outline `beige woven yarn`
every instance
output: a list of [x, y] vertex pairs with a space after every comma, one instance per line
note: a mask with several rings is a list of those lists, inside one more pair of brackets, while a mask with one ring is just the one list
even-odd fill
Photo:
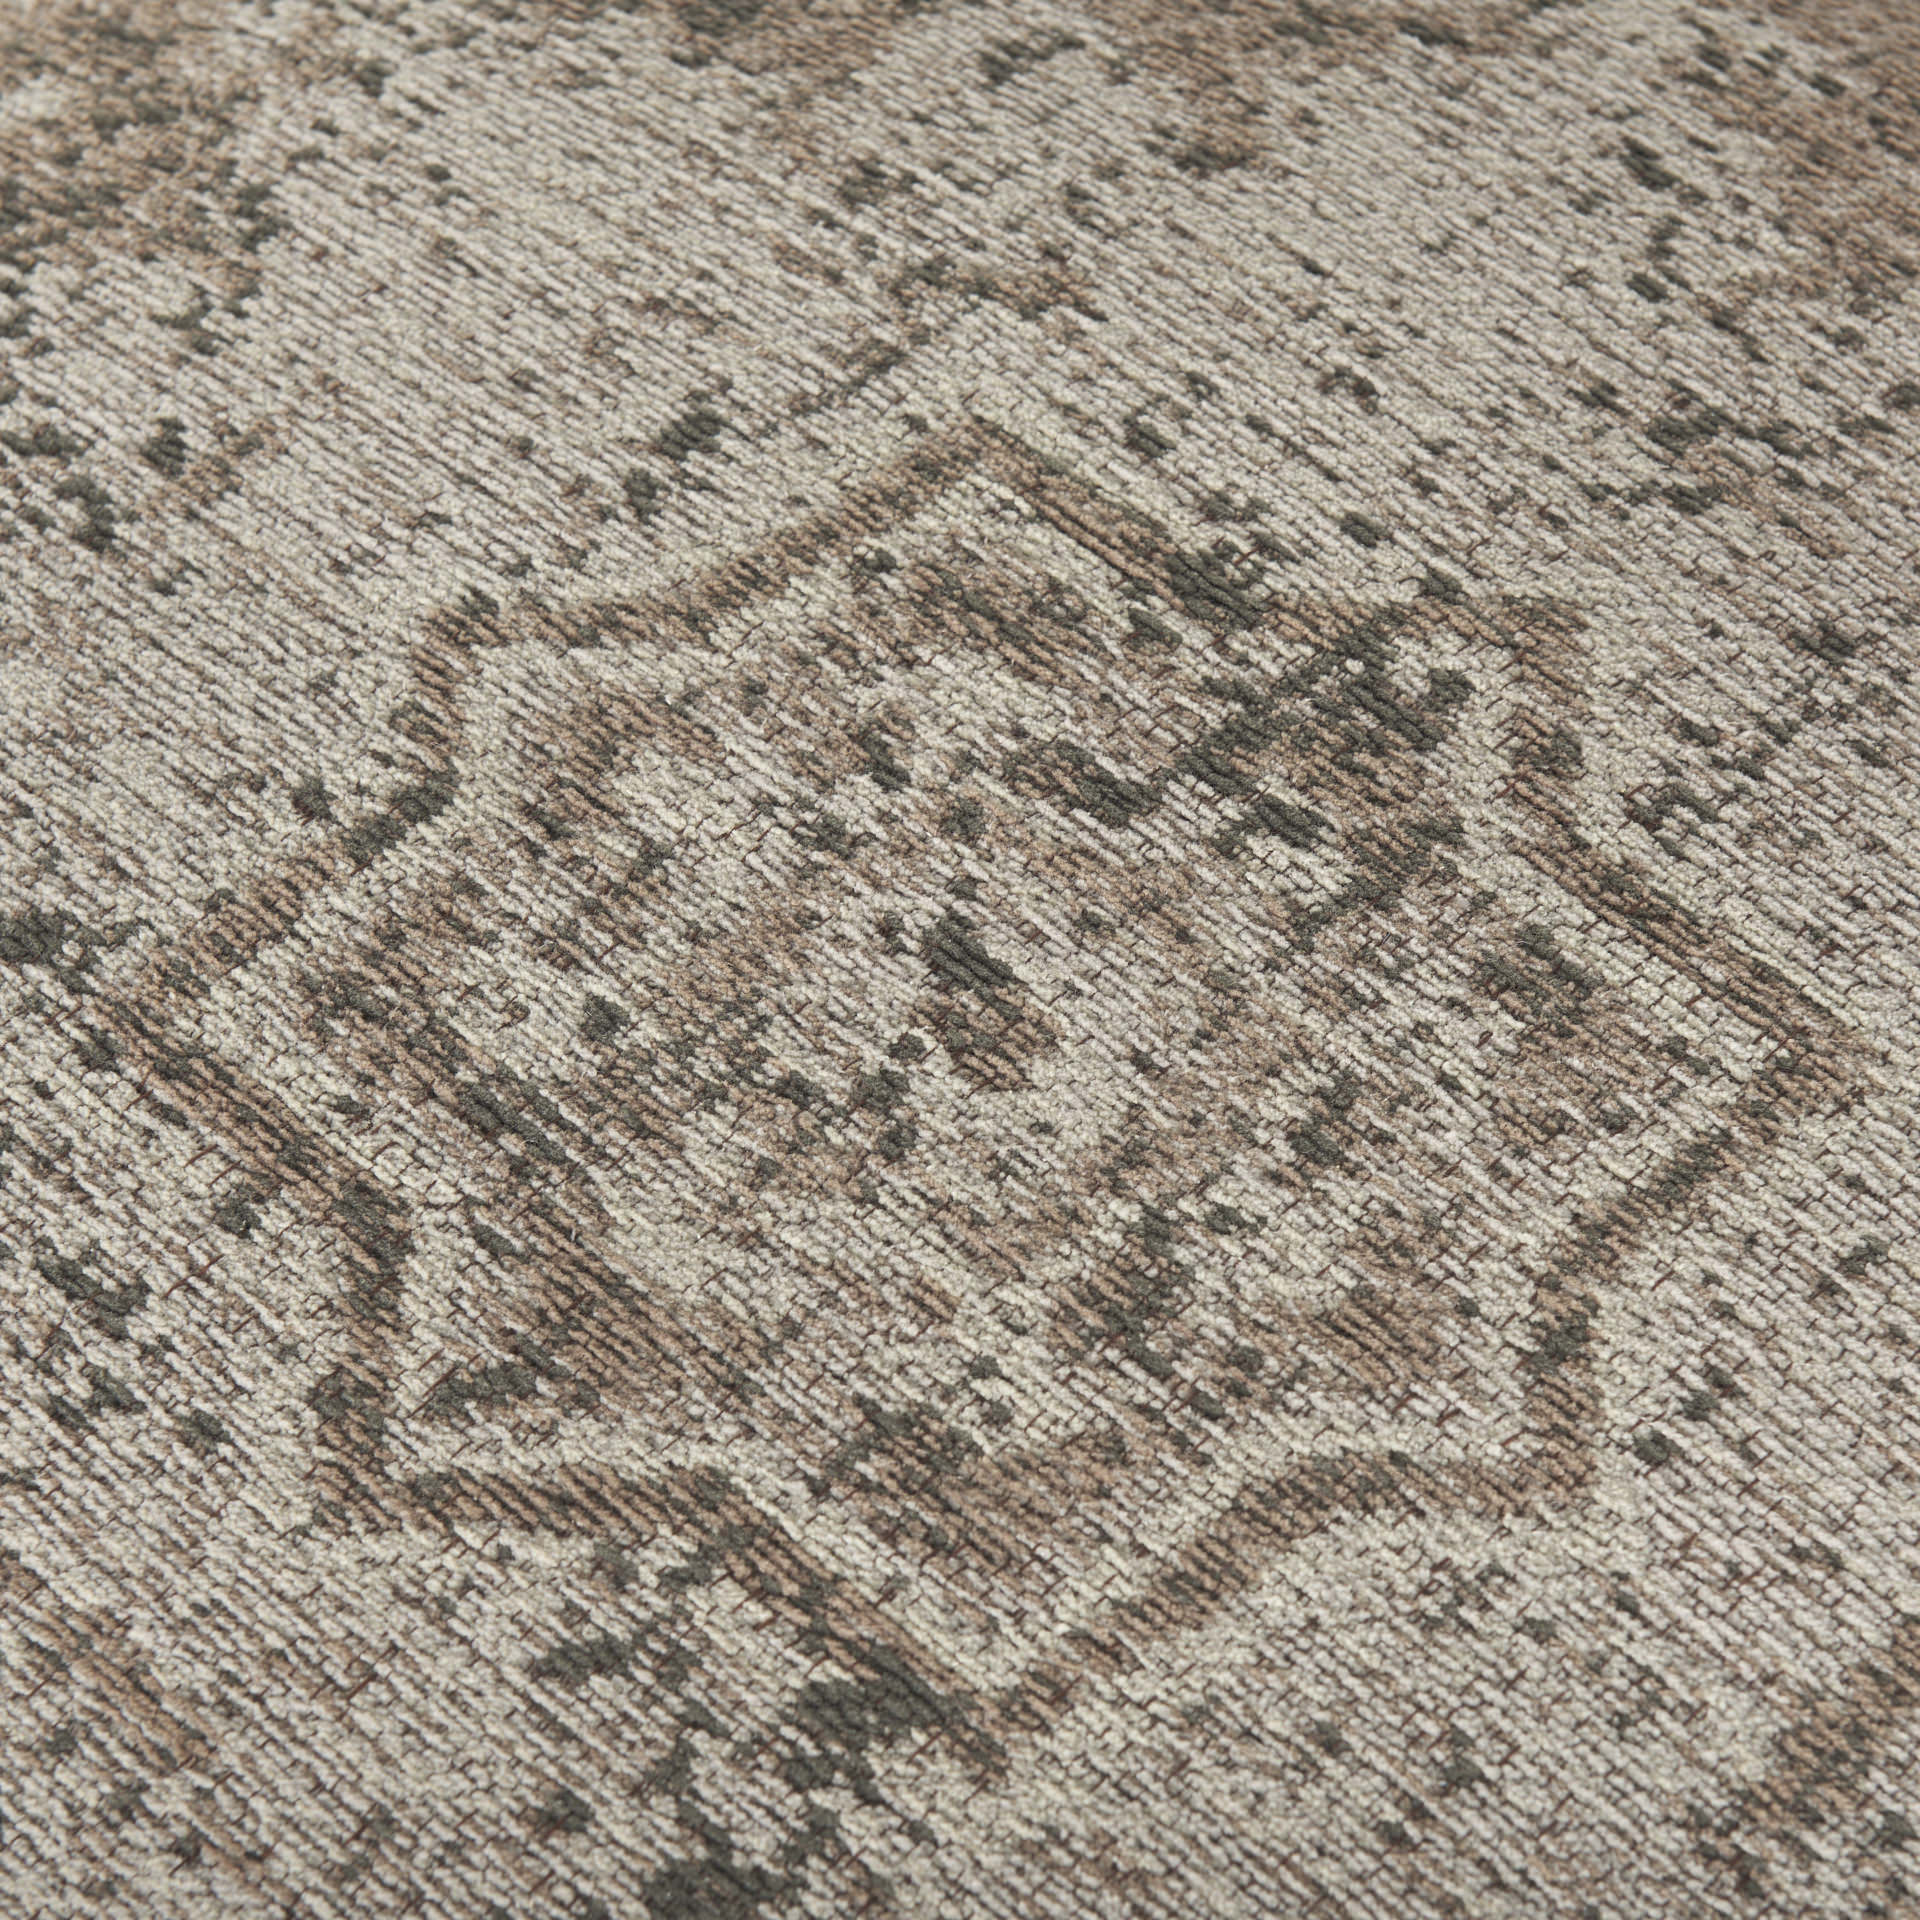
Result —
[[16, 1920], [1733, 1920], [1920, 1914], [1920, 1240], [1920, 6], [1864, 0], [0, 0], [0, 1917]]

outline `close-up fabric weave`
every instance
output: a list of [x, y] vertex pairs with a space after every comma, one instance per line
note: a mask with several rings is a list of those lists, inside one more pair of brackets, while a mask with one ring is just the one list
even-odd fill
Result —
[[1920, 1915], [1920, 625], [1920, 7], [1880, 0], [0, 0], [0, 1915], [9, 1920], [1668, 1920]]

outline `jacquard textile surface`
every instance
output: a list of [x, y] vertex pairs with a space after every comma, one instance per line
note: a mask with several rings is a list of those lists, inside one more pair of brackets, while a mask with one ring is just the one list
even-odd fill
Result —
[[13, 0], [0, 50], [0, 1915], [774, 1918], [778, 1916], [1709, 1916], [1920, 1912], [1920, 1666], [1915, 623], [1920, 584], [1920, 15], [1903, 1], [1404, 0], [1375, 4], [779, 0]]

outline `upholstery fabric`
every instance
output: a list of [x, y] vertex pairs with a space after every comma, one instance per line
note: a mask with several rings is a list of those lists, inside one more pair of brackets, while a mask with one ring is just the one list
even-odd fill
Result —
[[1920, 585], [1920, 11], [1897, 0], [122, 0], [10, 0], [0, 25], [0, 1914], [38, 1920], [680, 1920], [1291, 1917], [1631, 1920], [1920, 1912], [1920, 1206], [1916, 607]]

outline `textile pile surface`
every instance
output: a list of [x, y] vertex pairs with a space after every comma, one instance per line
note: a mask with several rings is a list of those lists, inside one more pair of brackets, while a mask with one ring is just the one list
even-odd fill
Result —
[[1920, 598], [1920, 16], [1899, 0], [1327, 0], [144, 0], [13, 5], [0, 46], [0, 1914], [694, 1920], [829, 1916], [1887, 1916], [1920, 1911], [1920, 1401], [1916, 605]]

